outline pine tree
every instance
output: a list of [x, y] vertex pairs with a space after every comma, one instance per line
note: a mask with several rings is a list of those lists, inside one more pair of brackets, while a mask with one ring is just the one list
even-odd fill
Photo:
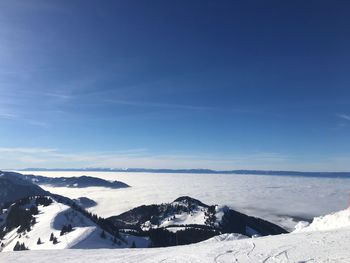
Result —
[[67, 232], [71, 232], [73, 229], [71, 224], [68, 224], [67, 228]]
[[132, 248], [136, 248], [136, 245], [134, 241], [133, 240], [131, 247]]
[[61, 230], [60, 235], [61, 236], [68, 232], [67, 230], [67, 226], [65, 225], [64, 224]]
[[50, 241], [53, 241], [54, 237], [54, 234], [52, 232], [50, 236]]
[[37, 243], [38, 245], [42, 244], [40, 237], [39, 236]]
[[39, 212], [37, 206], [33, 205], [30, 207], [30, 211], [32, 215], [37, 215]]
[[20, 250], [26, 250], [25, 244], [23, 243], [21, 243], [20, 246]]
[[17, 241], [13, 249], [13, 251], [19, 251], [20, 249], [20, 245], [19, 241]]
[[55, 236], [53, 239], [53, 244], [57, 244], [58, 242], [57, 238]]

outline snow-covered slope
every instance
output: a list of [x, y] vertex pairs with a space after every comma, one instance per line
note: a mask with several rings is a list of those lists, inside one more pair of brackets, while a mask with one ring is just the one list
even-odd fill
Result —
[[311, 224], [309, 224], [306, 222], [300, 222], [295, 226], [296, 230], [293, 232], [301, 232], [318, 231], [322, 231], [335, 229], [347, 227], [350, 227], [350, 208], [344, 210], [327, 215], [314, 218]]
[[225, 233], [227, 234], [223, 234], [216, 236], [215, 236], [211, 238], [201, 242], [202, 243], [213, 243], [226, 241], [230, 241], [244, 239], [249, 238], [248, 236], [240, 235], [242, 234], [232, 233]]
[[[34, 216], [36, 223], [34, 224], [29, 232], [17, 233], [17, 228], [6, 234], [4, 238], [1, 240], [4, 244], [3, 251], [12, 251], [17, 242], [23, 243], [31, 250], [38, 250], [76, 248], [121, 248], [130, 247], [134, 241], [136, 247], [146, 247], [149, 245], [149, 241], [145, 238], [137, 237], [125, 234], [121, 234], [119, 238], [113, 242], [113, 238], [110, 234], [106, 233], [104, 238], [101, 237], [103, 230], [88, 218], [83, 215], [79, 212], [66, 205], [53, 200], [53, 203], [47, 206], [38, 206], [39, 213]], [[60, 235], [63, 226], [69, 224], [72, 226], [73, 230], [62, 235]], [[57, 238], [58, 243], [54, 244], [50, 239], [51, 233]], [[39, 237], [41, 241], [41, 244], [37, 244]]]
[[200, 243], [191, 245], [165, 248], [135, 249], [108, 250], [104, 249], [100, 250], [85, 250], [43, 251], [8, 252], [0, 253], [0, 262], [5, 263], [55, 262], [76, 263], [82, 262], [87, 263], [102, 262], [106, 263], [113, 262], [178, 262], [184, 263], [189, 262], [202, 262], [200, 263], [212, 262], [282, 262], [349, 262], [350, 254], [349, 245], [350, 227], [333, 230], [296, 233], [256, 238], [231, 241]]

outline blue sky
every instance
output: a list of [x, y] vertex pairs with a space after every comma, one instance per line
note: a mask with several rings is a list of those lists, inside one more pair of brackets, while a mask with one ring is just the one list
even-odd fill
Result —
[[165, 168], [260, 169], [339, 171], [350, 171], [350, 80], [349, 73], [350, 49], [350, 5], [345, 1], [93, 1], [29, 1], [5, 0], [0, 2], [0, 168], [48, 167], [142, 167]]

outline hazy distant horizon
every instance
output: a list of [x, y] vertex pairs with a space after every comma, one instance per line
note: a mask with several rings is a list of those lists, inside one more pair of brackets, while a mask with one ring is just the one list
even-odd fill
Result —
[[262, 174], [271, 175], [275, 174], [278, 175], [299, 174], [333, 174], [350, 175], [350, 171], [312, 171], [290, 170], [276, 170], [254, 169], [237, 169], [219, 170], [203, 168], [149, 168], [135, 167], [123, 168], [101, 167], [94, 167], [66, 168], [55, 168], [33, 167], [28, 167], [23, 169], [0, 169], [6, 171], [44, 171], [75, 171], [108, 172], [134, 172], [167, 173], [209, 173], [218, 174], [222, 173], [243, 174]]

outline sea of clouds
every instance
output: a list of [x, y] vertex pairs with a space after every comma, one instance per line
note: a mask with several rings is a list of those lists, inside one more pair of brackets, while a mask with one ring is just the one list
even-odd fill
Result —
[[117, 180], [129, 184], [131, 188], [117, 189], [111, 189], [98, 187], [80, 188], [51, 187], [45, 186], [46, 190], [72, 198], [87, 197], [97, 202], [96, 206], [89, 208], [92, 212], [104, 217], [120, 214], [139, 205], [170, 202], [180, 196], [187, 195], [198, 199], [207, 204], [214, 204], [225, 205], [247, 214], [264, 218], [292, 230], [298, 221], [326, 214], [346, 208], [348, 204], [348, 197], [350, 189], [350, 179], [338, 178], [328, 178], [285, 176], [213, 174], [130, 173], [116, 172], [32, 172], [21, 172], [21, 173], [41, 175], [53, 177], [62, 177], [88, 175], [109, 180]]

